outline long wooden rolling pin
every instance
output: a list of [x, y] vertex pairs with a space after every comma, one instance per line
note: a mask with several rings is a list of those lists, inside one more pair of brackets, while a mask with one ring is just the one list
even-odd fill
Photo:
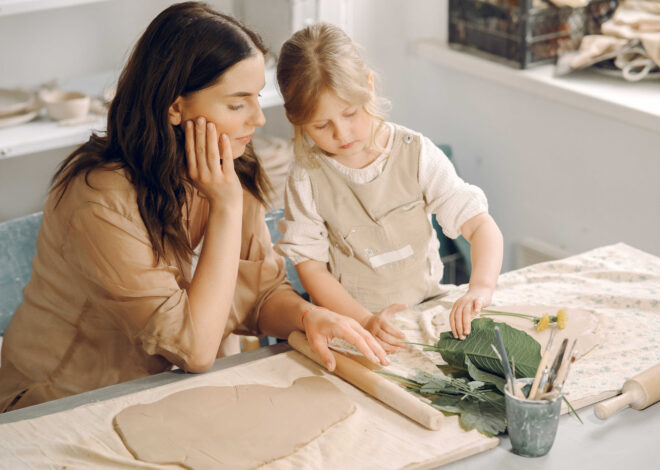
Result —
[[[442, 413], [412, 395], [399, 386], [355, 361], [339, 353], [331, 351], [335, 358], [336, 366], [334, 371], [336, 375], [399, 412], [431, 430], [438, 430], [444, 418]], [[295, 330], [288, 337], [289, 344], [299, 352], [324, 367], [322, 360], [311, 348], [304, 333]]]
[[621, 394], [615, 397], [605, 401], [595, 406], [594, 413], [597, 417], [604, 420], [608, 418], [615, 412], [629, 405], [632, 409], [641, 410], [659, 401], [660, 401], [660, 363], [628, 380], [623, 385]]

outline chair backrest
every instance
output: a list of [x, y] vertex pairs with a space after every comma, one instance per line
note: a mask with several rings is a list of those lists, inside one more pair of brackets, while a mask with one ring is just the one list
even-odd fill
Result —
[[[277, 208], [267, 212], [265, 217], [270, 233], [272, 243], [275, 243], [282, 235], [278, 227], [278, 222], [284, 215], [284, 208]], [[294, 265], [293, 265], [288, 258], [285, 259], [286, 265], [287, 279], [289, 280], [296, 291], [302, 295], [306, 293], [301, 283]]]
[[43, 214], [39, 212], [30, 215], [6, 221], [0, 223], [0, 335], [3, 334], [12, 316], [23, 299], [23, 289], [30, 279], [32, 268], [32, 261], [37, 251], [37, 238]]

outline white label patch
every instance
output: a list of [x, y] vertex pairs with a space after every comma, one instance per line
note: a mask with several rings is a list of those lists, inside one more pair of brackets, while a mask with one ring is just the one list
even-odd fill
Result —
[[377, 268], [384, 265], [407, 258], [413, 255], [414, 251], [410, 245], [406, 245], [406, 246], [400, 249], [380, 254], [369, 258], [369, 261], [372, 268]]

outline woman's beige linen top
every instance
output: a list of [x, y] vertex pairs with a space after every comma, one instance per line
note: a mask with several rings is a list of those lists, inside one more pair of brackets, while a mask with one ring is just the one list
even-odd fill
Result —
[[[4, 338], [0, 371], [0, 412], [27, 406], [168, 370], [175, 364], [181, 366], [187, 361], [196, 333], [186, 290], [191, 279], [191, 265], [178, 263], [172, 255], [155, 265], [152, 247], [137, 206], [135, 189], [122, 170], [96, 170], [89, 175], [87, 185], [83, 174], [73, 181], [56, 207], [57, 194], [52, 194], [46, 202], [31, 279], [24, 291], [24, 300], [13, 317]], [[246, 190], [244, 198], [241, 254], [236, 291], [223, 339], [232, 332], [243, 334], [259, 334], [258, 318], [261, 305], [277, 290], [292, 289], [286, 281], [283, 259], [273, 251], [264, 217], [264, 207]], [[192, 197], [190, 214], [184, 216], [192, 246], [198, 246], [204, 234], [208, 212], [208, 202], [196, 194]]]

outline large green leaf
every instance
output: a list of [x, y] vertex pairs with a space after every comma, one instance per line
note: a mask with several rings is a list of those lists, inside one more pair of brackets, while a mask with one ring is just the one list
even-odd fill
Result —
[[504, 395], [504, 387], [506, 383], [506, 379], [498, 375], [487, 372], [480, 369], [473, 365], [469, 358], [466, 355], [465, 360], [465, 364], [467, 368], [468, 374], [474, 379], [488, 384], [492, 384]]
[[[504, 323], [496, 323], [490, 318], [478, 318], [472, 321], [472, 330], [465, 340], [454, 339], [451, 332], [443, 332], [435, 346], [426, 348], [440, 353], [443, 358], [449, 365], [465, 369], [467, 368], [465, 358], [468, 357], [474, 366], [481, 370], [504, 377], [503, 367], [492, 346], [498, 343], [494, 330], [495, 324], [499, 327], [508, 356], [509, 361], [515, 361], [516, 377], [534, 377], [541, 359], [540, 344], [525, 332], [511, 327]], [[476, 377], [472, 377], [477, 380], [483, 380]]]
[[504, 410], [504, 401], [502, 396], [495, 393], [499, 398], [500, 402], [481, 401], [465, 399], [461, 400], [458, 396], [439, 395], [433, 399], [432, 404], [435, 407], [446, 413], [460, 414], [460, 423], [466, 430], [470, 430], [474, 428], [483, 433], [491, 436], [504, 432], [506, 428], [506, 422]]

